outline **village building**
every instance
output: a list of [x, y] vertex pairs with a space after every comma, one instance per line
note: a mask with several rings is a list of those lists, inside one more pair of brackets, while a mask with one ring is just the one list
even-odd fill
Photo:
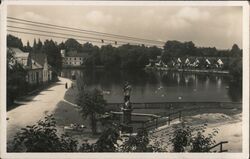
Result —
[[48, 82], [52, 80], [52, 69], [50, 65], [48, 63], [46, 54], [38, 53], [30, 53], [28, 57], [27, 66], [28, 73], [27, 76], [27, 82], [30, 84], [36, 85]]
[[63, 50], [61, 50], [61, 54], [63, 59], [63, 66], [67, 66], [65, 67], [70, 66], [75, 67], [84, 65], [84, 64], [87, 59], [89, 55], [86, 53], [80, 53], [76, 51], [71, 50], [71, 51], [66, 52]]
[[14, 48], [12, 47], [7, 49], [11, 50], [10, 51], [14, 53], [14, 55], [15, 61], [13, 62], [21, 64], [24, 68], [27, 66], [27, 62], [29, 53], [28, 52], [24, 52], [18, 48]]

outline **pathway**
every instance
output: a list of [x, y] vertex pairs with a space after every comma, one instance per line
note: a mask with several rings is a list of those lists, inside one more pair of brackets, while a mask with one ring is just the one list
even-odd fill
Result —
[[[59, 82], [58, 82], [53, 86], [42, 91], [31, 100], [26, 101], [24, 100], [19, 102], [23, 104], [18, 107], [7, 112], [7, 116], [9, 119], [7, 122], [7, 140], [11, 140], [13, 138], [17, 131], [26, 126], [29, 125], [35, 124], [38, 120], [42, 119], [47, 115], [45, 114], [49, 114], [53, 113], [57, 106], [57, 103], [64, 99], [65, 91], [66, 93], [67, 89], [65, 89], [65, 83], [67, 82], [69, 87], [71, 85], [71, 81], [68, 79], [59, 77]], [[27, 97], [28, 100], [31, 97]]]

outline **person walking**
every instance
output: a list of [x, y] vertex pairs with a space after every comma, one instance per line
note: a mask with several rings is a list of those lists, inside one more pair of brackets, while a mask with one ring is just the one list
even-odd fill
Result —
[[65, 87], [67, 90], [68, 86], [67, 83], [66, 81]]

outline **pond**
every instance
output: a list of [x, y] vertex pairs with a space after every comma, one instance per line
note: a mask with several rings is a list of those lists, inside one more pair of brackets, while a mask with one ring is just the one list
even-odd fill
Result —
[[229, 75], [215, 74], [190, 73], [186, 72], [158, 71], [150, 71], [140, 70], [128, 71], [120, 70], [114, 71], [98, 69], [96, 70], [72, 69], [65, 69], [61, 72], [63, 77], [71, 78], [72, 74], [76, 74], [76, 81], [79, 83], [85, 83], [88, 89], [92, 89], [97, 88], [103, 91], [105, 99], [110, 103], [123, 102], [123, 84], [127, 81], [132, 85], [131, 100], [133, 102], [174, 102], [178, 101], [187, 102], [242, 102], [242, 88], [235, 84], [231, 83]]

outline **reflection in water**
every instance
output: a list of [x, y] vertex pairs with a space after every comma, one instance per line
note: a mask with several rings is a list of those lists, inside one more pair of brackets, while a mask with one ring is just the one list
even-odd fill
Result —
[[229, 82], [228, 94], [232, 101], [235, 102], [242, 101], [242, 85], [239, 83], [233, 82]]
[[127, 81], [132, 84], [133, 89], [131, 98], [132, 102], [155, 102], [180, 101], [241, 101], [242, 96], [241, 89], [238, 85], [233, 84], [228, 81], [230, 81], [228, 76], [218, 75], [212, 75], [200, 74], [177, 72], [156, 72], [152, 71], [148, 72], [140, 70], [141, 71], [116, 71], [94, 70], [66, 69], [62, 71], [62, 76], [70, 78], [74, 73], [79, 88], [86, 85], [87, 89], [91, 89], [96, 88], [103, 90], [105, 92], [109, 92], [104, 95], [105, 99], [109, 102], [122, 102], [123, 96], [122, 88], [125, 81]]

